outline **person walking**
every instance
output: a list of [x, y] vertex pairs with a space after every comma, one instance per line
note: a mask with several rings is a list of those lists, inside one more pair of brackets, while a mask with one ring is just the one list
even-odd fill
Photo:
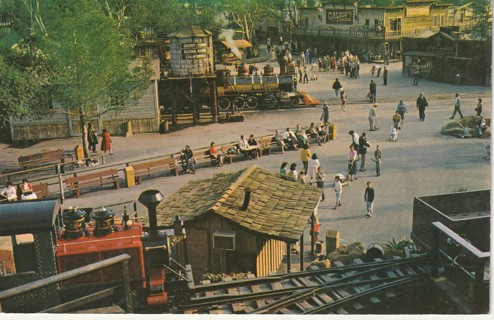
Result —
[[383, 75], [383, 85], [385, 86], [387, 85], [388, 69], [387, 70], [386, 66], [384, 66]]
[[98, 140], [96, 132], [91, 122], [88, 125], [88, 129], [87, 136], [89, 148], [93, 153], [96, 153], [96, 145], [98, 144]]
[[364, 193], [364, 200], [366, 204], [366, 208], [367, 212], [365, 216], [369, 218], [373, 216], [373, 203], [375, 198], [375, 194], [374, 190], [370, 181], [368, 181], [367, 184], [367, 186]]
[[323, 201], [325, 200], [324, 187], [324, 183], [325, 175], [323, 171], [321, 166], [320, 165], [317, 169], [316, 178], [316, 187], [322, 189], [321, 201]]
[[307, 66], [306, 64], [303, 69], [303, 82], [301, 83], [309, 83], [308, 75], [308, 71]]
[[368, 141], [366, 136], [366, 132], [363, 132], [360, 137], [359, 140], [359, 148], [360, 162], [361, 160], [360, 167], [360, 171], [366, 171], [365, 167], [366, 155], [367, 151], [367, 147], [371, 147], [371, 145]]
[[428, 103], [425, 97], [422, 92], [421, 92], [417, 100], [416, 104], [419, 111], [419, 120], [421, 121], [425, 121], [425, 108], [428, 107]]
[[336, 201], [334, 209], [337, 209], [337, 207], [342, 205], [341, 202], [342, 186], [339, 175], [335, 176], [334, 190], [335, 192]]
[[381, 66], [377, 65], [376, 64], [377, 72], [376, 78], [377, 76], [377, 78], [380, 77], [381, 70]]
[[478, 103], [476, 107], [475, 106], [475, 111], [478, 113], [475, 115], [480, 116], [481, 116], [482, 110], [482, 100], [480, 97], [478, 100]]
[[404, 101], [400, 99], [399, 103], [397, 105], [397, 109], [396, 109], [400, 115], [401, 116], [401, 120], [400, 124], [403, 124], [404, 116], [405, 118], [405, 113], [408, 113], [406, 106], [403, 102]]
[[379, 130], [379, 128], [377, 126], [377, 116], [376, 112], [378, 105], [377, 103], [374, 103], [369, 110], [369, 117], [368, 115], [370, 129], [368, 130], [373, 131]]
[[310, 150], [308, 144], [304, 144], [301, 150], [300, 149], [300, 154], [301, 160], [303, 164], [303, 170], [306, 174], [308, 171], [308, 165], [312, 155]]
[[349, 130], [349, 135], [351, 135], [352, 139], [352, 145], [358, 154], [359, 148], [359, 135], [352, 130], [350, 132]]
[[455, 96], [455, 100], [454, 111], [450, 119], [454, 119], [455, 116], [457, 112], [458, 112], [461, 118], [459, 119], [463, 119], [463, 116], [460, 109], [461, 107], [461, 100], [458, 93], [456, 93]]
[[312, 184], [313, 179], [317, 179], [317, 175], [318, 169], [320, 166], [320, 162], [318, 158], [316, 153], [312, 154], [310, 161], [309, 159], [309, 164], [307, 174], [309, 176], [310, 180], [309, 179], [311, 186]]
[[101, 151], [102, 151], [106, 154], [107, 151], [109, 151], [111, 156], [112, 155], [114, 154], [112, 150], [112, 144], [111, 146], [112, 141], [110, 135], [110, 133], [106, 130], [108, 129], [104, 129], [102, 130], [102, 134]]
[[377, 91], [377, 87], [375, 82], [372, 80], [371, 80], [369, 85], [369, 89], [371, 96], [372, 102], [376, 102]]
[[379, 145], [377, 145], [374, 153], [374, 157], [372, 160], [375, 162], [376, 166], [376, 176], [380, 176], [381, 174], [381, 168], [382, 152]]
[[418, 82], [420, 71], [419, 67], [417, 66], [414, 71], [413, 74], [413, 85], [418, 85]]
[[341, 107], [340, 106], [341, 111], [346, 111], [347, 94], [346, 93], [344, 89], [342, 88], [340, 91]]
[[335, 91], [335, 94], [338, 99], [340, 92], [340, 90], [342, 87], [341, 83], [340, 83], [338, 78], [336, 78], [332, 86], [332, 87]]
[[327, 102], [325, 101], [323, 105], [323, 112], [321, 116], [320, 120], [324, 122], [324, 124], [328, 124], [329, 122], [329, 108]]

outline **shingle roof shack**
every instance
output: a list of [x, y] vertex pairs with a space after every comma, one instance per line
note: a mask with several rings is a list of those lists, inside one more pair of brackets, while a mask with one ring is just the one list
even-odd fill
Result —
[[[306, 227], [308, 220], [318, 207], [321, 191], [313, 186], [285, 180], [264, 169], [255, 165], [244, 170], [232, 173], [219, 173], [210, 179], [190, 181], [167, 199], [161, 202], [157, 208], [157, 218], [158, 226], [172, 226], [174, 215], [179, 215], [184, 222], [193, 220], [207, 214], [216, 214], [252, 231], [267, 235], [272, 238], [287, 241], [298, 240]], [[246, 210], [242, 210], [246, 188], [251, 190], [250, 200]]]

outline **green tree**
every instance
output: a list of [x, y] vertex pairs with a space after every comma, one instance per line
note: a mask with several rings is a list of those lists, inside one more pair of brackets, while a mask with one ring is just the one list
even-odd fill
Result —
[[50, 70], [50, 77], [49, 84], [54, 101], [61, 106], [59, 111], [79, 118], [82, 137], [82, 142], [86, 157], [89, 155], [87, 140], [87, 121], [109, 112], [117, 112], [128, 107], [137, 101], [149, 85], [149, 69], [146, 65], [140, 70], [129, 70], [129, 64], [131, 60], [132, 46], [128, 36], [119, 32], [118, 21], [105, 13], [98, 0], [81, 0], [70, 2], [62, 0], [53, 0], [43, 8], [42, 12], [48, 36], [40, 37], [38, 44], [40, 49], [47, 57], [47, 64]]

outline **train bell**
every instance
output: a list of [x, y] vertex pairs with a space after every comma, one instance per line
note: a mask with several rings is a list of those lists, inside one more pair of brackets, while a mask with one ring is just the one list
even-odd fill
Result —
[[93, 212], [91, 215], [95, 222], [95, 228], [93, 232], [94, 236], [103, 236], [112, 233], [113, 230], [115, 211], [103, 207]]
[[84, 210], [78, 210], [76, 206], [68, 209], [64, 211], [62, 215], [63, 223], [65, 225], [64, 238], [75, 239], [80, 237], [84, 234], [85, 228], [85, 224], [84, 220], [86, 213]]

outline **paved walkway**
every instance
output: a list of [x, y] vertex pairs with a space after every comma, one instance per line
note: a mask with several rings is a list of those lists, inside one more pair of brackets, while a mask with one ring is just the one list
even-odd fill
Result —
[[[491, 89], [477, 86], [456, 86], [421, 80], [418, 87], [411, 86], [412, 79], [401, 75], [401, 62], [389, 65], [388, 87], [382, 86], [382, 80], [378, 77], [378, 121], [382, 131], [368, 132], [371, 155], [377, 144], [381, 145], [383, 152], [382, 177], [374, 177], [373, 163], [369, 161], [366, 172], [358, 174], [359, 179], [343, 190], [343, 206], [334, 211], [334, 194], [331, 181], [334, 174], [346, 169], [346, 156], [350, 142], [349, 129], [360, 133], [368, 130], [367, 114], [370, 105], [362, 102], [367, 92], [370, 79], [370, 65], [362, 64], [360, 79], [352, 79], [333, 72], [319, 73], [319, 80], [299, 85], [300, 89], [330, 103], [330, 121], [337, 125], [337, 139], [321, 146], [312, 146], [312, 152], [318, 154], [323, 168], [326, 173], [326, 201], [321, 203], [319, 211], [322, 236], [328, 229], [340, 231], [343, 242], [362, 241], [367, 244], [410, 236], [414, 197], [451, 192], [454, 188], [465, 187], [471, 190], [489, 189], [491, 185], [490, 163], [481, 157], [491, 140], [470, 139], [464, 140], [442, 135], [438, 131], [448, 122], [453, 109], [454, 93], [458, 91], [463, 98], [462, 110], [465, 115], [473, 115], [477, 97], [484, 98], [484, 114], [491, 115]], [[163, 135], [155, 133], [134, 135], [128, 138], [113, 137], [115, 155], [108, 158], [108, 164], [170, 153], [182, 149], [187, 143], [194, 149], [206, 146], [212, 141], [219, 143], [237, 140], [240, 134], [265, 135], [288, 126], [293, 128], [298, 122], [305, 126], [320, 119], [321, 106], [303, 109], [285, 109], [248, 113], [244, 123], [230, 123], [191, 127], [184, 130]], [[67, 199], [64, 206], [101, 206], [136, 199], [143, 190], [157, 188], [167, 197], [190, 180], [208, 178], [219, 172], [240, 170], [254, 163], [275, 172], [283, 161], [301, 163], [298, 152], [291, 151], [282, 155], [278, 153], [256, 160], [239, 162], [219, 168], [201, 167], [195, 175], [170, 176], [146, 180], [141, 185], [134, 188], [85, 193], [78, 199]], [[41, 142], [26, 149], [11, 148], [7, 145], [0, 144], [2, 169], [15, 168], [17, 156], [58, 148], [71, 149], [80, 142], [79, 137]], [[388, 138], [392, 115], [400, 98], [404, 99], [409, 111], [398, 142], [389, 142]], [[371, 181], [376, 191], [375, 217], [368, 219], [364, 217], [365, 207], [363, 197], [366, 181]], [[349, 100], [346, 113], [339, 110], [339, 102], [330, 88], [335, 77], [339, 77], [347, 91]], [[414, 100], [422, 90], [426, 94], [430, 106], [426, 111], [426, 122], [419, 122]], [[145, 214], [143, 207], [139, 207], [140, 213]]]

